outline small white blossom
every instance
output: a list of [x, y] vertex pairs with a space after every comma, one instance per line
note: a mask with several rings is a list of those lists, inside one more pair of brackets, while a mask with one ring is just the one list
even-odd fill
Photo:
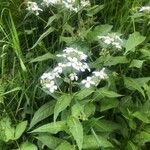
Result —
[[50, 83], [45, 84], [45, 86], [52, 94], [56, 89], [57, 91], [57, 86], [56, 86], [54, 81], [53, 80], [49, 82]]
[[81, 7], [91, 6], [90, 5], [90, 1], [88, 0], [81, 0]]
[[42, 5], [46, 5], [48, 7], [50, 5], [55, 5], [61, 3], [61, 0], [43, 0]]
[[32, 12], [36, 14], [37, 15], [39, 15], [39, 11], [44, 11], [42, 9], [38, 7], [37, 3], [35, 2], [28, 1], [27, 4], [27, 10]]
[[61, 66], [57, 66], [57, 68], [56, 66], [52, 72], [53, 73], [55, 77], [60, 77], [60, 73], [61, 74], [63, 70]]
[[70, 79], [70, 80], [75, 81], [73, 80], [77, 81], [78, 79], [78, 77], [76, 73], [72, 73], [69, 75]]
[[150, 6], [145, 6], [141, 7], [139, 11], [142, 12], [150, 12]]
[[55, 56], [60, 57], [66, 58], [66, 54], [58, 54]]
[[82, 80], [81, 82], [83, 85], [84, 83], [86, 88], [90, 88], [91, 85], [95, 85], [95, 83], [96, 82], [92, 81], [92, 77], [87, 77], [87, 79], [86, 80]]
[[122, 44], [123, 42], [121, 38], [117, 35], [114, 33], [110, 34], [109, 34], [105, 36], [98, 36], [98, 39], [103, 40], [101, 41], [107, 45], [110, 45], [118, 49], [121, 49], [122, 48]]
[[106, 79], [108, 77], [106, 73], [105, 72], [105, 68], [104, 68], [100, 71], [94, 71], [93, 73], [95, 77], [99, 77], [101, 79]]

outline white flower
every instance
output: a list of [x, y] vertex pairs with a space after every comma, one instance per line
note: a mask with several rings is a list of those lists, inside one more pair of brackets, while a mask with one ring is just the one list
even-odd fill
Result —
[[150, 12], [150, 6], [145, 6], [141, 7], [139, 11], [142, 12]]
[[106, 73], [105, 72], [104, 73], [105, 69], [104, 67], [101, 71], [94, 71], [93, 73], [95, 77], [99, 77], [101, 79], [106, 79], [108, 77]]
[[66, 54], [58, 54], [55, 56], [60, 57], [66, 58]]
[[71, 73], [69, 76], [72, 81], [76, 80], [77, 82], [78, 78], [78, 77], [76, 73]]
[[95, 85], [95, 83], [96, 82], [92, 81], [92, 77], [87, 77], [87, 79], [86, 80], [82, 80], [81, 82], [83, 85], [84, 83], [86, 88], [90, 88], [91, 85]]
[[63, 70], [61, 66], [57, 66], [57, 68], [56, 66], [52, 72], [52, 74], [56, 77], [60, 77], [60, 73], [61, 74]]
[[42, 77], [41, 75], [41, 80], [46, 80], [44, 79], [52, 80], [56, 77], [50, 72], [47, 73], [43, 73]]
[[89, 0], [85, 1], [87, 0], [81, 0], [81, 7], [90, 6], [90, 1]]
[[39, 15], [39, 11], [44, 11], [42, 9], [38, 7], [37, 3], [35, 2], [28, 1], [27, 4], [27, 10], [32, 11], [30, 12], [35, 12], [36, 15]]
[[48, 7], [50, 5], [55, 5], [61, 3], [61, 0], [43, 0], [42, 5], [46, 5]]
[[68, 67], [67, 66], [67, 64], [59, 63], [58, 62], [58, 66], [62, 68]]
[[57, 91], [57, 86], [56, 86], [54, 81], [53, 80], [49, 82], [50, 83], [45, 84], [45, 86], [52, 94], [56, 89]]

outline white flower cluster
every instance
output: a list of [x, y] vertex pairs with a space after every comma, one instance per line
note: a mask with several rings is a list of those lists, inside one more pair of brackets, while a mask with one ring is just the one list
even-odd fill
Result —
[[150, 6], [145, 6], [141, 7], [139, 11], [142, 12], [150, 13]]
[[109, 46], [112, 46], [118, 49], [121, 49], [122, 48], [122, 44], [123, 42], [121, 38], [117, 35], [114, 33], [110, 33], [112, 34], [109, 34], [105, 36], [98, 36], [98, 39], [102, 40], [102, 42]]
[[[64, 4], [64, 7], [71, 11], [77, 12], [84, 7], [88, 6], [90, 5], [90, 1], [88, 0], [81, 0], [80, 5], [75, 1], [77, 0], [43, 0], [41, 4], [42, 6], [46, 6], [47, 7], [51, 5], [56, 5], [61, 4], [63, 6]], [[38, 4], [36, 2], [28, 1], [27, 4], [27, 10], [32, 12], [36, 14], [37, 15], [39, 15], [39, 11], [44, 11], [40, 8], [39, 8]]]
[[70, 47], [69, 47], [64, 50], [63, 49], [63, 54], [58, 54], [57, 57], [59, 57], [63, 59], [63, 63], [58, 63], [58, 65], [50, 72], [44, 73], [41, 77], [41, 83], [43, 87], [47, 89], [52, 93], [58, 88], [55, 82], [57, 78], [61, 78], [60, 74], [61, 75], [65, 69], [70, 69], [72, 73], [70, 74], [69, 75], [70, 80], [75, 81], [73, 80], [77, 81], [78, 79], [77, 72], [79, 71], [84, 72], [86, 69], [90, 71], [90, 69], [87, 63], [85, 62], [87, 58], [87, 55], [77, 49]]
[[81, 83], [85, 85], [86, 88], [90, 88], [91, 85], [93, 85], [97, 86], [101, 80], [106, 79], [108, 78], [107, 74], [105, 72], [105, 68], [104, 68], [100, 71], [94, 71], [92, 76], [89, 76], [85, 79], [87, 80], [82, 80]]
[[35, 2], [28, 1], [27, 4], [27, 10], [32, 12], [36, 14], [37, 15], [39, 15], [39, 11], [44, 11], [42, 9], [38, 7], [37, 3]]

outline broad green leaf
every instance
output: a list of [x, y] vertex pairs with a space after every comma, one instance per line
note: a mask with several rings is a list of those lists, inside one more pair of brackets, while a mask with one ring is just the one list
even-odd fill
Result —
[[[138, 83], [138, 80], [133, 78], [128, 77], [124, 77], [124, 83], [127, 88], [131, 90], [136, 90], [140, 92], [143, 96], [144, 98], [145, 96], [143, 89], [141, 87], [141, 82], [143, 81], [139, 81]], [[141, 78], [141, 80], [142, 80], [142, 79]]]
[[31, 121], [30, 126], [28, 130], [30, 129], [36, 124], [46, 118], [53, 114], [55, 103], [55, 101], [51, 101], [47, 103], [40, 107], [35, 113]]
[[73, 117], [70, 117], [67, 121], [67, 122], [69, 129], [69, 130], [71, 133], [76, 142], [79, 149], [80, 150], [82, 149], [83, 139], [83, 129], [82, 125], [78, 119]]
[[0, 140], [7, 142], [10, 140], [14, 140], [15, 130], [14, 126], [13, 128], [12, 125], [10, 118], [6, 117], [4, 119], [3, 117], [0, 121], [0, 130], [1, 128], [0, 133]]
[[98, 134], [98, 139], [96, 139], [94, 135], [86, 135], [88, 136], [84, 136], [83, 145], [83, 149], [89, 149], [87, 150], [91, 149], [89, 150], [99, 149], [103, 147], [104, 148], [113, 147], [113, 145], [105, 138], [99, 135]]
[[127, 146], [127, 150], [139, 150], [137, 146], [138, 145], [135, 145], [132, 141], [128, 141]]
[[82, 100], [88, 96], [90, 96], [94, 91], [95, 90], [91, 88], [87, 89], [89, 88], [85, 88], [81, 90], [75, 94], [75, 96], [78, 100]]
[[89, 32], [89, 34], [87, 34], [87, 39], [92, 42], [93, 41], [98, 39], [97, 36], [101, 36], [106, 34], [111, 31], [111, 30], [113, 26], [111, 25], [106, 24], [104, 25], [100, 25], [95, 27], [94, 30]]
[[135, 118], [136, 118], [144, 122], [145, 123], [150, 123], [150, 121], [147, 116], [143, 113], [139, 111], [137, 111], [132, 114]]
[[135, 32], [131, 34], [130, 35], [125, 45], [126, 50], [125, 54], [126, 53], [130, 51], [133, 51], [135, 47], [142, 43], [145, 39], [145, 37], [141, 35], [140, 34], [139, 32]]
[[116, 123], [108, 120], [102, 119], [92, 118], [89, 122], [91, 127], [95, 128], [93, 129], [99, 132], [113, 132], [115, 130], [119, 130], [120, 128], [119, 124]]
[[119, 64], [124, 64], [129, 63], [129, 60], [124, 56], [113, 56], [115, 57], [111, 57], [104, 62], [104, 66], [113, 66]]
[[96, 110], [96, 106], [92, 103], [87, 103], [86, 105], [85, 103], [84, 109], [84, 113], [86, 117], [87, 118], [93, 115], [94, 115], [94, 114]]
[[106, 98], [108, 99], [105, 98], [100, 100], [101, 104], [100, 107], [100, 111], [105, 111], [110, 109], [115, 108], [118, 106], [119, 102], [117, 99], [113, 98]]
[[75, 150], [75, 147], [68, 142], [66, 141], [64, 142], [63, 142], [54, 150]]
[[27, 126], [27, 121], [22, 121], [24, 122], [20, 122], [16, 127], [15, 132], [15, 137], [13, 138], [18, 139], [19, 139], [25, 130]]
[[132, 61], [129, 67], [132, 68], [130, 67], [142, 68], [142, 67], [144, 60], [139, 60], [136, 59], [132, 60]]
[[27, 142], [23, 143], [20, 147], [20, 150], [38, 150], [37, 146], [29, 142]]
[[67, 108], [68, 105], [69, 107], [72, 98], [71, 95], [67, 94], [65, 94], [63, 95], [57, 99], [57, 100], [54, 110], [54, 122], [55, 122], [60, 112]]
[[102, 89], [99, 89], [95, 92], [101, 95], [103, 97], [113, 98], [123, 96], [113, 91], [108, 90], [104, 88], [100, 88]]
[[36, 132], [43, 132], [47, 133], [56, 134], [61, 131], [64, 131], [65, 130], [67, 126], [66, 125], [66, 121], [57, 121], [59, 122], [54, 122], [43, 125], [44, 126], [39, 127], [36, 129], [30, 132], [33, 132], [31, 133]]
[[144, 145], [146, 142], [150, 142], [150, 133], [144, 132], [145, 131], [141, 131], [141, 132], [137, 134], [134, 138], [134, 142], [138, 144], [139, 145]]
[[35, 48], [42, 40], [55, 30], [53, 27], [51, 27], [43, 33], [39, 38], [35, 44], [33, 45], [31, 49]]
[[42, 145], [45, 145], [52, 150], [54, 150], [63, 142], [65, 141], [61, 139], [50, 135], [51, 134], [42, 134], [36, 137], [36, 138], [44, 144]]
[[149, 49], [141, 49], [140, 51], [142, 54], [142, 58], [149, 60], [150, 60], [150, 53]]
[[39, 56], [31, 60], [30, 63], [37, 62], [46, 61], [44, 60], [53, 59], [56, 57], [54, 55], [50, 53], [47, 53], [41, 56]]

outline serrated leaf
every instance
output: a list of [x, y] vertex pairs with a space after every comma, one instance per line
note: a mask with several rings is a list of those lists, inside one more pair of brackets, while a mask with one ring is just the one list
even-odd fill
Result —
[[114, 56], [116, 57], [111, 57], [106, 61], [104, 62], [104, 66], [111, 66], [119, 64], [124, 64], [129, 63], [129, 60], [124, 56]]
[[150, 123], [150, 121], [147, 116], [143, 113], [138, 111], [135, 112], [131, 115], [138, 119], [144, 122], [145, 123]]
[[51, 134], [42, 134], [36, 137], [36, 138], [44, 144], [42, 145], [45, 145], [49, 148], [53, 150], [54, 150], [63, 142], [65, 141], [61, 139], [50, 135]]
[[30, 126], [28, 130], [30, 129], [39, 122], [53, 114], [56, 101], [55, 103], [55, 101], [51, 101], [47, 103], [40, 107], [35, 113], [31, 121]]
[[103, 147], [104, 148], [113, 147], [113, 145], [105, 138], [99, 135], [97, 136], [98, 138], [97, 140], [94, 135], [86, 135], [88, 136], [84, 136], [83, 145], [83, 149], [88, 149], [92, 150], [95, 149], [99, 149]]
[[54, 122], [55, 122], [60, 112], [62, 111], [69, 106], [72, 98], [71, 95], [67, 94], [62, 95], [59, 99], [58, 97], [54, 110]]
[[41, 56], [39, 56], [31, 60], [30, 63], [39, 62], [44, 61], [50, 59], [54, 59], [56, 57], [54, 55], [50, 53], [47, 53]]
[[35, 44], [33, 45], [31, 49], [35, 48], [42, 40], [55, 30], [53, 27], [51, 27], [43, 33], [39, 38]]
[[123, 96], [113, 91], [107, 90], [109, 89], [102, 88], [100, 89], [99, 89], [95, 92], [101, 95], [103, 97], [113, 98]]
[[66, 142], [62, 142], [55, 150], [75, 150], [75, 147], [70, 144], [69, 142], [65, 141]]
[[119, 124], [116, 123], [108, 120], [102, 119], [93, 118], [88, 122], [90, 122], [90, 126], [94, 128], [94, 130], [98, 131], [99, 132], [113, 132], [115, 130], [121, 129], [120, 128]]
[[[127, 88], [131, 90], [136, 90], [140, 92], [143, 96], [144, 98], [145, 96], [143, 89], [141, 87], [140, 83], [137, 82], [137, 80], [129, 77], [124, 77], [124, 83]], [[140, 82], [141, 82], [141, 81], [140, 80]]]
[[133, 51], [135, 47], [142, 43], [145, 39], [144, 35], [143, 37], [139, 32], [135, 32], [131, 34], [130, 35], [125, 45], [126, 50], [125, 54], [126, 53], [130, 51]]
[[27, 142], [23, 143], [20, 147], [20, 150], [38, 150], [37, 146], [29, 142]]
[[87, 89], [89, 88], [85, 88], [81, 90], [75, 94], [75, 97], [79, 100], [81, 100], [91, 95], [94, 91], [95, 90], [91, 88]]
[[64, 131], [66, 128], [66, 121], [57, 121], [59, 122], [54, 122], [46, 124], [40, 127], [39, 127], [36, 129], [30, 132], [33, 132], [31, 133], [36, 132], [43, 132], [47, 133], [56, 134], [61, 131]]
[[144, 60], [139, 60], [136, 59], [132, 60], [132, 61], [129, 67], [131, 68], [132, 67], [141, 68], [143, 64]]
[[24, 122], [20, 122], [16, 127], [15, 132], [15, 137], [13, 138], [18, 139], [19, 139], [25, 130], [27, 126], [27, 121], [22, 121]]
[[119, 102], [117, 99], [113, 98], [109, 99], [111, 98], [104, 99], [106, 98], [100, 100], [101, 104], [100, 107], [100, 111], [105, 111], [110, 109], [115, 108], [118, 106]]
[[76, 142], [79, 149], [80, 150], [82, 149], [83, 139], [83, 129], [82, 125], [78, 119], [73, 117], [71, 117], [67, 120], [67, 124], [69, 128], [69, 130], [71, 133]]

